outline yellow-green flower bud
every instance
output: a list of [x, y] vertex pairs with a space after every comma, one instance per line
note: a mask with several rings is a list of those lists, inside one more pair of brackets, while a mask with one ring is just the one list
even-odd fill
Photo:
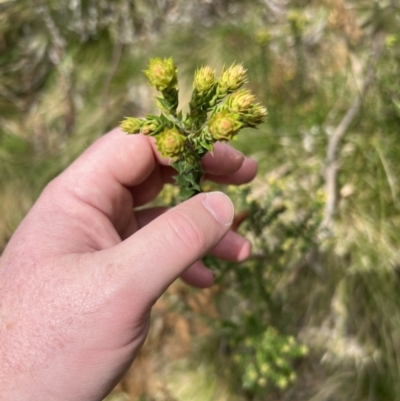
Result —
[[287, 387], [289, 383], [288, 379], [286, 377], [282, 376], [277, 380], [276, 384], [277, 384], [279, 388], [283, 390], [283, 389], [287, 388]]
[[150, 119], [152, 120], [145, 120], [142, 125], [140, 132], [145, 135], [154, 135], [158, 133], [162, 128], [162, 123], [159, 121], [155, 119]]
[[267, 114], [267, 109], [263, 106], [259, 104], [251, 104], [249, 108], [247, 110], [243, 110], [240, 112], [240, 120], [246, 128], [247, 127], [255, 127], [260, 124], [266, 121]]
[[227, 111], [222, 111], [217, 113], [212, 116], [208, 123], [208, 128], [211, 135], [215, 140], [222, 141], [227, 141], [232, 139], [238, 132], [242, 126], [242, 124], [239, 120], [239, 115], [231, 113]]
[[156, 59], [151, 59], [147, 70], [143, 71], [149, 80], [150, 84], [160, 91], [163, 91], [167, 89], [175, 88], [177, 84], [177, 70], [173, 62], [172, 58], [166, 59], [154, 58]]
[[239, 113], [248, 111], [252, 107], [255, 100], [255, 97], [249, 90], [243, 89], [235, 93], [234, 93], [227, 98], [226, 103], [229, 110], [233, 112], [239, 112]]
[[141, 120], [137, 118], [130, 117], [126, 117], [120, 124], [121, 129], [125, 132], [129, 134], [134, 134], [139, 133], [140, 130], [143, 123], [143, 120]]
[[186, 137], [179, 132], [175, 127], [171, 129], [167, 129], [159, 134], [156, 138], [157, 147], [160, 152], [162, 157], [174, 158], [178, 157], [183, 153], [185, 146]]
[[293, 10], [290, 10], [287, 16], [288, 21], [291, 25], [296, 31], [302, 31], [307, 21], [306, 20], [306, 16], [301, 12], [297, 10], [291, 9]]
[[398, 35], [394, 34], [389, 34], [385, 39], [385, 44], [388, 49], [394, 48], [393, 47], [397, 44], [395, 43], [399, 42], [400, 37]]
[[271, 37], [270, 32], [265, 28], [264, 28], [257, 30], [255, 34], [256, 38], [256, 42], [261, 45], [265, 45], [270, 41]]
[[253, 125], [255, 126], [260, 124], [266, 121], [266, 118], [268, 114], [266, 107], [263, 106], [259, 104], [255, 104], [248, 113], [247, 117], [249, 121]]
[[194, 89], [198, 91], [196, 92], [203, 93], [209, 91], [213, 86], [215, 82], [215, 71], [210, 67], [208, 65], [197, 70], [195, 74], [194, 81], [194, 85], [193, 83]]
[[240, 88], [246, 81], [246, 72], [248, 72], [244, 68], [242, 64], [234, 64], [227, 69], [224, 69], [219, 79], [219, 87], [224, 91], [228, 92], [232, 92]]

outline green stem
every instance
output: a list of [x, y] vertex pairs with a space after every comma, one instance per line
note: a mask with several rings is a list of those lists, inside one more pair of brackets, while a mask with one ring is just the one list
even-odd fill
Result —
[[200, 182], [204, 172], [201, 165], [200, 158], [196, 158], [196, 161], [192, 161], [189, 163], [185, 160], [181, 160], [174, 163], [172, 166], [177, 170], [178, 174], [175, 179], [180, 189], [180, 196], [184, 199], [188, 199], [201, 192]]

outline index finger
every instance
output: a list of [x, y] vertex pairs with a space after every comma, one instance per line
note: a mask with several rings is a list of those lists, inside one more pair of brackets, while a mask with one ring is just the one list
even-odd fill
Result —
[[55, 184], [61, 187], [76, 198], [104, 213], [112, 222], [121, 211], [121, 206], [126, 210], [131, 210], [133, 206], [133, 200], [129, 188], [137, 186], [147, 180], [157, 166], [157, 161], [152, 147], [148, 138], [142, 135], [126, 135], [119, 129], [115, 129], [99, 139], [93, 144], [64, 171], [60, 176], [55, 179]]

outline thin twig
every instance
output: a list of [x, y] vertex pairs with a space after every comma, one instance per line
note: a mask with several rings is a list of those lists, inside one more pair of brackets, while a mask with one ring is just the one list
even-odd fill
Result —
[[365, 76], [360, 91], [350, 107], [333, 133], [329, 138], [327, 149], [327, 153], [324, 173], [327, 198], [324, 215], [324, 219], [322, 223], [322, 227], [326, 228], [331, 226], [336, 212], [338, 200], [338, 186], [339, 164], [339, 152], [341, 141], [352, 123], [360, 111], [363, 100], [375, 77], [375, 70], [376, 64], [382, 52], [383, 47], [381, 38], [379, 36], [374, 39], [372, 52], [365, 70]]
[[76, 113], [73, 93], [72, 72], [70, 67], [65, 66], [62, 62], [65, 57], [66, 47], [66, 42], [51, 15], [51, 12], [46, 4], [43, 4], [37, 7], [37, 11], [41, 16], [50, 35], [51, 42], [52, 46], [49, 53], [49, 58], [56, 68], [59, 74], [60, 83], [60, 87], [64, 94], [67, 108], [67, 111], [64, 117], [64, 133], [67, 135], [71, 133], [75, 125], [75, 113]]
[[[365, 69], [365, 76], [361, 87], [359, 93], [333, 133], [330, 137], [328, 143], [324, 174], [327, 199], [324, 214], [324, 218], [320, 227], [320, 232], [322, 233], [327, 229], [331, 228], [337, 207], [338, 199], [339, 156], [340, 145], [343, 138], [352, 123], [360, 111], [363, 100], [375, 77], [375, 70], [376, 64], [383, 50], [382, 41], [380, 37], [376, 37], [373, 42], [373, 48]], [[297, 280], [301, 270], [307, 267], [314, 267], [319, 260], [320, 249], [313, 247], [299, 264], [293, 269], [293, 273], [289, 279], [288, 284], [292, 284]], [[313, 269], [317, 274], [320, 269]]]

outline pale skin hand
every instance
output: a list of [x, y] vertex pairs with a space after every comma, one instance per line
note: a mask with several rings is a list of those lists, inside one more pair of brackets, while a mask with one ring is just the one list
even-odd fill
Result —
[[[58, 177], [48, 185], [9, 243], [0, 260], [0, 400], [42, 401], [55, 400], [99, 401], [107, 395], [132, 363], [144, 341], [148, 330], [151, 307], [170, 284], [179, 277], [193, 286], [206, 287], [213, 283], [214, 275], [199, 261], [208, 251], [222, 259], [237, 261], [245, 259], [250, 254], [250, 245], [247, 240], [229, 230], [233, 215], [233, 206], [227, 197], [220, 193], [199, 195], [166, 212], [160, 208], [134, 212], [133, 208], [145, 204], [154, 198], [166, 182], [172, 182], [173, 170], [165, 159], [160, 158], [151, 139], [140, 135], [128, 136], [117, 129], [100, 139]], [[209, 179], [222, 183], [241, 184], [249, 181], [255, 176], [257, 167], [254, 161], [244, 157], [225, 144], [217, 144], [213, 155], [206, 154], [203, 165]]]

